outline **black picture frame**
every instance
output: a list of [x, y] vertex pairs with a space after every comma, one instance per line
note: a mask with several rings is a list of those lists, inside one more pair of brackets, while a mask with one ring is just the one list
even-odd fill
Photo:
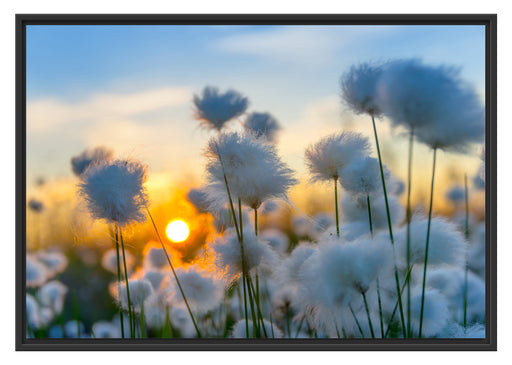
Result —
[[[448, 351], [497, 351], [497, 56], [497, 14], [404, 14], [400, 15], [354, 14], [317, 14], [313, 15], [251, 14], [212, 15], [200, 14], [123, 14], [16, 14], [16, 33], [16, 238], [16, 350], [52, 351], [56, 350], [135, 351], [139, 350], [250, 351], [312, 351], [353, 350], [386, 351], [404, 350], [411, 351], [425, 350]], [[196, 25], [256, 25], [260, 24], [289, 25], [484, 25], [486, 30], [485, 82], [486, 128], [485, 152], [486, 196], [485, 207], [486, 217], [486, 339], [364, 339], [359, 340], [351, 339], [340, 340], [334, 339], [225, 339], [126, 339], [122, 340], [92, 339], [27, 339], [25, 331], [26, 209], [26, 141], [26, 25], [149, 25], [185, 24]]]

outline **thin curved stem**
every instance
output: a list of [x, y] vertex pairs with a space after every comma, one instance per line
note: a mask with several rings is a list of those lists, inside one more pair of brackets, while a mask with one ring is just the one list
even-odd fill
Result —
[[369, 310], [368, 304], [365, 292], [361, 292], [363, 299], [367, 316], [370, 331], [372, 338], [375, 338], [371, 317]]
[[[467, 326], [467, 308], [468, 286], [468, 249], [466, 246], [465, 261], [465, 274], [464, 279], [463, 298], [464, 296], [463, 303], [463, 324], [465, 329]], [[466, 173], [464, 177], [465, 187], [465, 234], [466, 242], [469, 238], [469, 205], [468, 192], [467, 177]]]
[[362, 337], [364, 338], [365, 336], [359, 321], [351, 305], [349, 303], [349, 308], [351, 312], [355, 322]]
[[433, 164], [431, 185], [430, 194], [429, 214], [428, 217], [427, 231], [425, 249], [424, 266], [423, 271], [422, 292], [421, 307], [420, 311], [419, 332], [419, 337], [422, 338], [423, 316], [424, 312], [425, 292], [427, 272], [428, 260], [428, 255], [430, 236], [430, 232], [432, 216], [434, 186], [435, 176], [436, 159], [437, 153], [437, 148], [433, 148]]
[[[115, 228], [116, 254], [117, 264], [117, 268], [118, 290], [118, 299], [120, 302], [121, 284], [121, 274], [120, 255], [120, 251], [118, 239], [118, 235], [117, 228]], [[120, 319], [122, 336], [123, 340], [125, 338], [124, 331], [124, 327], [123, 312], [121, 307], [120, 310]]]
[[[411, 225], [412, 212], [411, 207], [411, 197], [412, 175], [412, 161], [413, 151], [414, 133], [413, 129], [411, 129], [409, 141], [408, 164], [408, 177], [407, 200], [406, 217], [407, 221], [406, 236], [406, 249], [407, 267], [410, 267], [410, 259], [411, 261], [410, 252]], [[411, 328], [411, 293], [410, 282], [411, 281], [407, 280], [407, 333], [408, 337], [412, 337]]]
[[180, 282], [176, 273], [174, 267], [159, 233], [153, 218], [150, 212], [148, 207], [146, 205], [146, 209], [156, 233], [158, 239], [161, 245], [167, 259], [168, 263], [171, 268], [172, 272], [177, 284], [184, 301], [189, 314], [192, 321], [198, 337], [201, 338], [201, 333], [191, 310]]
[[[376, 126], [375, 121], [373, 114], [371, 115], [372, 123], [378, 156], [381, 178], [382, 183], [385, 202], [388, 225], [389, 234], [391, 243], [393, 247], [393, 253], [395, 250], [394, 243], [394, 239], [390, 212], [388, 199], [385, 180], [382, 159]], [[399, 305], [403, 336], [407, 337], [404, 315], [402, 300], [401, 295], [400, 284], [398, 274], [398, 270], [395, 261], [394, 263], [394, 269], [395, 283], [398, 300]]]
[[258, 212], [257, 208], [254, 208], [254, 223], [255, 235], [258, 236]]
[[338, 200], [338, 190], [337, 185], [338, 179], [336, 176], [334, 179], [334, 194], [335, 206], [336, 226], [337, 237], [339, 238], [340, 236], [339, 219]]
[[126, 288], [127, 296], [128, 307], [128, 311], [130, 319], [130, 323], [131, 337], [133, 338], [135, 335], [135, 331], [134, 327], [132, 323], [133, 319], [133, 314], [132, 310], [130, 294], [129, 287], [128, 274], [126, 262], [126, 257], [124, 243], [122, 235], [121, 228], [117, 225], [118, 235], [119, 239], [121, 243], [121, 245], [123, 260], [124, 272]]
[[[243, 239], [243, 222], [241, 205], [241, 201], [242, 200], [238, 199], [239, 221], [240, 226], [239, 235], [239, 241], [241, 248], [242, 277], [244, 294], [244, 305], [245, 315], [246, 335], [249, 339], [248, 308], [247, 297], [248, 295], [251, 305], [252, 305], [251, 295], [247, 280], [247, 272], [246, 265], [244, 248]], [[254, 334], [256, 324], [253, 321], [253, 332]], [[226, 181], [226, 187], [228, 187], [227, 180]], [[254, 311], [250, 314], [253, 315]]]

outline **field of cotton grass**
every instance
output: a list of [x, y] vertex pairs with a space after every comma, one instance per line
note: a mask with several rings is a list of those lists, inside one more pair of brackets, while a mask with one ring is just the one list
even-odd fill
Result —
[[[193, 219], [162, 227], [162, 209], [152, 209], [146, 185], [148, 167], [142, 161], [117, 157], [107, 146], [89, 149], [71, 159], [72, 172], [76, 175], [77, 194], [90, 219], [100, 221], [107, 227], [98, 239], [109, 243], [97, 265], [87, 265], [90, 254], [78, 241], [69, 243], [70, 250], [40, 244], [38, 217], [45, 212], [45, 204], [33, 197], [27, 202], [33, 225], [28, 227], [36, 241], [26, 252], [26, 333], [29, 338], [365, 338], [485, 338], [485, 222], [468, 207], [471, 194], [481, 194], [485, 186], [484, 151], [485, 109], [478, 94], [460, 77], [456, 68], [428, 65], [416, 59], [354, 65], [340, 77], [340, 102], [355, 114], [364, 115], [373, 133], [369, 135], [343, 129], [304, 147], [304, 162], [309, 172], [309, 183], [330, 195], [330, 208], [310, 217], [296, 210], [288, 192], [300, 180], [280, 155], [278, 147], [279, 122], [269, 113], [247, 112], [250, 100], [238, 91], [206, 87], [192, 99], [196, 119], [211, 137], [203, 151], [206, 184], [188, 190], [184, 196]], [[482, 163], [479, 171], [467, 171], [465, 179], [452, 187], [446, 196], [435, 196], [436, 168], [445, 153], [469, 154], [480, 150]], [[381, 124], [388, 123], [408, 142], [408, 154], [401, 156], [409, 178], [402, 182], [386, 165], [378, 131]], [[413, 173], [427, 168], [430, 172], [428, 205], [422, 209], [412, 206]], [[413, 165], [416, 145], [429, 146], [432, 164], [428, 166]], [[436, 200], [447, 199], [454, 208], [451, 215], [433, 215]], [[169, 244], [185, 240], [190, 234], [199, 243], [185, 253]], [[143, 250], [133, 250], [133, 241], [144, 240]], [[243, 123], [243, 131], [231, 128], [237, 121]], [[83, 292], [94, 292], [94, 301]], [[145, 236], [138, 233], [145, 226]]]

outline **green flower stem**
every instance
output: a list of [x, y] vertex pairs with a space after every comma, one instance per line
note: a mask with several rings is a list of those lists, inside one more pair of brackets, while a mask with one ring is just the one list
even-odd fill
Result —
[[[244, 247], [243, 240], [243, 223], [242, 219], [241, 202], [239, 198], [239, 215], [240, 229], [238, 232], [238, 238], [240, 243], [241, 249], [242, 276], [244, 296], [245, 323], [246, 325], [246, 337], [249, 338], [248, 309], [248, 301], [247, 303], [248, 291], [249, 289], [247, 283], [246, 267]], [[225, 174], [224, 176], [227, 189], [229, 189], [227, 181]], [[236, 223], [236, 217], [234, 211], [234, 207], [232, 206], [234, 217]], [[253, 321], [253, 333], [255, 325]], [[232, 204], [231, 197], [230, 199], [230, 204]], [[228, 191], [228, 196], [230, 196], [229, 190]], [[250, 293], [249, 296], [250, 299]]]
[[[118, 299], [120, 302], [120, 295], [121, 275], [120, 254], [120, 250], [119, 245], [117, 228], [116, 227], [115, 232], [116, 249], [117, 267], [118, 291]], [[120, 318], [121, 326], [122, 338], [124, 339], [125, 335], [124, 334], [124, 328], [123, 311], [121, 307], [120, 309]]]
[[430, 232], [432, 216], [434, 186], [435, 176], [436, 159], [437, 153], [437, 148], [433, 148], [433, 164], [431, 185], [430, 194], [429, 214], [428, 217], [427, 232], [425, 248], [424, 266], [423, 271], [422, 294], [420, 314], [419, 331], [419, 337], [422, 337], [423, 316], [424, 310], [425, 292], [427, 272], [428, 260], [428, 255], [430, 236]]
[[[411, 129], [409, 141], [408, 162], [408, 180], [407, 199], [406, 218], [407, 222], [406, 235], [406, 249], [407, 267], [410, 267], [410, 248], [411, 226], [412, 211], [411, 206], [411, 196], [412, 174], [412, 162], [413, 150], [414, 134], [413, 129]], [[412, 336], [411, 325], [411, 291], [410, 282], [411, 281], [407, 280], [407, 336], [410, 337]]]
[[142, 304], [141, 307], [140, 319], [141, 337], [146, 339], [147, 335], [145, 321], [145, 315], [144, 308], [144, 304]]
[[[467, 306], [468, 284], [468, 247], [466, 247], [465, 260], [465, 274], [464, 281], [463, 298], [464, 296], [463, 303], [463, 324], [465, 329], [467, 326]], [[468, 194], [467, 173], [464, 177], [465, 187], [465, 236], [467, 242], [469, 238], [469, 203]]]
[[304, 314], [301, 319], [299, 323], [298, 328], [296, 332], [295, 338], [297, 338], [299, 334], [301, 329], [306, 316], [305, 314]]
[[72, 297], [73, 301], [73, 305], [74, 315], [76, 323], [77, 329], [77, 338], [80, 338], [80, 334], [79, 315], [78, 304], [75, 291], [73, 291]]
[[367, 194], [367, 205], [369, 221], [369, 226], [372, 239], [373, 237], [373, 226], [372, 221], [371, 206], [369, 194]]
[[351, 312], [355, 322], [362, 337], [364, 338], [365, 336], [359, 321], [351, 305], [349, 305], [349, 308]]
[[367, 316], [370, 331], [372, 338], [375, 338], [371, 317], [369, 310], [368, 304], [365, 292], [361, 292], [363, 299]]
[[382, 304], [380, 290], [379, 278], [377, 276], [376, 283], [378, 299], [379, 314], [379, 318], [381, 333], [381, 338], [383, 338], [385, 337], [384, 330], [383, 317]]
[[336, 226], [337, 236], [339, 239], [340, 235], [339, 220], [338, 199], [338, 189], [337, 187], [338, 177], [334, 177], [334, 194], [335, 206]]
[[258, 213], [257, 208], [254, 208], [254, 223], [255, 235], [258, 236]]
[[156, 233], [158, 239], [166, 256], [168, 263], [171, 268], [172, 272], [185, 303], [190, 316], [192, 321], [198, 337], [201, 338], [202, 336], [192, 312], [181, 285], [171, 260], [161, 238], [153, 218], [150, 212], [148, 207], [146, 205], [146, 209]]
[[[391, 324], [393, 320], [397, 310], [399, 306], [398, 300], [397, 300], [389, 320], [388, 322], [388, 326], [384, 337], [387, 337], [391, 328]], [[401, 295], [405, 289], [407, 280], [409, 280], [413, 265], [411, 265], [408, 270], [405, 276], [404, 282], [401, 288], [400, 293]]]
[[131, 325], [130, 328], [131, 334], [130, 332], [131, 338], [135, 337], [133, 322], [133, 314], [131, 305], [131, 301], [129, 288], [128, 271], [127, 272], [126, 257], [124, 243], [121, 229], [118, 225], [117, 227], [119, 240], [121, 244], [122, 255], [123, 259], [124, 273], [126, 288], [127, 295], [128, 311]]
[[[373, 114], [372, 115], [372, 121], [379, 163], [384, 196], [387, 216], [388, 225], [390, 240], [393, 247], [393, 251], [395, 250], [391, 219], [386, 187], [383, 167], [382, 160], [375, 121]], [[403, 336], [407, 337], [404, 315], [401, 295], [400, 284], [398, 274], [398, 270], [395, 261], [394, 263], [394, 271], [395, 281], [401, 320]]]
[[[377, 276], [376, 282], [376, 286], [378, 299], [379, 313], [379, 318], [381, 333], [381, 337], [384, 338], [383, 320], [382, 305], [380, 290], [379, 279]], [[371, 208], [370, 197], [368, 193], [367, 195], [367, 204], [368, 212], [369, 224], [371, 235], [372, 239], [373, 237], [373, 228], [372, 219]]]
[[258, 326], [262, 326], [259, 330], [261, 336], [261, 329], [266, 339], [268, 336], [264, 325], [263, 318], [260, 305], [258, 298], [258, 293], [255, 289], [254, 285], [250, 277], [248, 278], [249, 290], [253, 292], [252, 293], [255, 300], [257, 315], [257, 320]]
[[247, 268], [245, 257], [243, 241], [244, 237], [243, 232], [243, 219], [241, 199], [239, 197], [238, 200], [239, 219], [240, 227], [240, 234], [241, 240], [240, 242], [241, 246], [242, 260], [243, 274], [245, 277], [250, 306], [251, 310], [251, 314], [253, 326], [253, 336], [260, 337], [260, 330], [259, 323], [256, 318], [256, 314], [254, 302], [255, 300], [253, 293], [251, 289], [251, 280]]

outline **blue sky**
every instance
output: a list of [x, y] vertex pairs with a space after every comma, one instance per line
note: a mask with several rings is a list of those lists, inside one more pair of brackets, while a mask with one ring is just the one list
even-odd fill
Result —
[[[462, 76], [483, 94], [485, 82], [485, 30], [483, 26], [74, 26], [27, 26], [27, 149], [28, 185], [39, 175], [52, 179], [71, 177], [69, 159], [86, 148], [107, 144], [119, 154], [134, 156], [145, 161], [153, 172], [179, 176], [188, 170], [199, 182], [200, 172], [189, 167], [203, 165], [202, 148], [211, 135], [199, 129], [192, 112], [192, 95], [207, 85], [236, 89], [249, 97], [251, 111], [271, 112], [283, 126], [279, 143], [286, 162], [299, 171], [303, 168], [303, 152], [305, 147], [322, 136], [345, 127], [355, 129], [371, 136], [367, 123], [343, 109], [339, 99], [339, 78], [351, 65], [363, 62], [415, 57], [429, 64], [445, 64], [460, 67]], [[381, 123], [383, 148], [388, 144], [388, 162], [392, 168], [404, 145]], [[459, 165], [458, 157], [453, 157], [450, 164]], [[475, 157], [471, 169], [480, 161]]]
[[461, 66], [464, 75], [479, 87], [483, 85], [484, 47], [484, 26], [226, 26], [28, 26], [27, 31], [27, 93], [29, 99], [51, 95], [68, 98], [79, 97], [98, 90], [111, 91], [125, 89], [129, 83], [134, 88], [169, 83], [201, 85], [210, 81], [228, 84], [257, 79], [284, 81], [297, 85], [310, 80], [318, 80], [312, 86], [316, 89], [336, 89], [336, 80], [348, 64], [369, 60], [383, 60], [402, 57], [419, 57], [428, 62], [456, 64]]

